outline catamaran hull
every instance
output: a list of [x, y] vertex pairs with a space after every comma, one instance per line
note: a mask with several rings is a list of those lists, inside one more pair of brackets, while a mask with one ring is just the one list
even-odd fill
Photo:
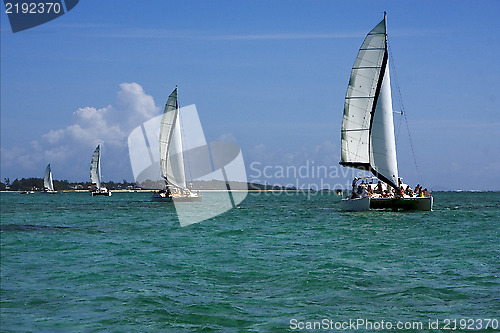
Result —
[[341, 201], [341, 209], [344, 211], [368, 211], [370, 208], [370, 198], [368, 197], [365, 197], [361, 198], [357, 198], [353, 199], [349, 198], [343, 199]]
[[433, 196], [427, 197], [400, 198], [382, 198], [370, 199], [370, 209], [382, 209], [405, 210], [431, 211], [433, 206]]
[[157, 202], [201, 202], [202, 198], [201, 196], [173, 196], [175, 197], [167, 196], [169, 197], [161, 196], [157, 196], [153, 195], [151, 199], [152, 201]]
[[400, 198], [373, 198], [371, 199], [368, 197], [352, 199], [341, 199], [341, 209], [344, 211], [367, 211], [371, 209], [380, 209], [403, 210], [431, 211], [433, 206], [433, 196], [428, 197]]
[[201, 202], [202, 198], [201, 196], [180, 196], [178, 197], [173, 197], [173, 201], [176, 202]]
[[110, 192], [91, 192], [91, 195], [94, 196], [110, 196], [113, 194]]

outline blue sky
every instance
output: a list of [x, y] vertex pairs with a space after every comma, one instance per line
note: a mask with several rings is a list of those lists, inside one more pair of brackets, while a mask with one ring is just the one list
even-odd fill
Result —
[[[1, 178], [42, 177], [46, 164], [51, 163], [55, 179], [86, 181], [92, 152], [99, 141], [103, 143], [103, 180], [133, 180], [126, 139], [132, 129], [161, 112], [168, 95], [178, 84], [180, 104], [195, 104], [208, 141], [227, 140], [237, 142], [242, 149], [249, 179], [285, 184], [294, 182], [293, 177], [285, 178], [276, 173], [268, 178], [258, 174], [266, 165], [270, 175], [281, 166], [326, 166], [340, 172], [340, 128], [345, 93], [352, 64], [365, 35], [383, 18], [383, 10], [387, 11], [389, 43], [406, 112], [420, 177], [416, 173], [404, 119], [397, 143], [399, 170], [405, 181], [413, 185], [422, 180], [428, 188], [439, 189], [500, 190], [500, 44], [499, 1], [352, 1], [346, 2], [324, 1], [108, 1], [84, 0], [68, 13], [43, 25], [13, 34], [2, 4], [1, 30]], [[308, 174], [300, 179], [299, 186], [318, 182], [317, 177]], [[323, 181], [342, 184], [352, 175], [345, 175]], [[396, 114], [395, 123], [397, 129], [401, 121]]]

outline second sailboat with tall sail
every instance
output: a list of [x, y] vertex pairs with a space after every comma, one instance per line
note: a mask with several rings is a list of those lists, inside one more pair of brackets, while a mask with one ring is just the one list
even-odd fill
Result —
[[52, 175], [51, 168], [50, 164], [48, 164], [45, 171], [44, 176], [44, 188], [42, 192], [42, 193], [55, 194], [58, 192], [54, 190], [53, 181]]
[[91, 162], [90, 171], [90, 177], [92, 185], [91, 194], [93, 196], [101, 195], [104, 196], [110, 196], [113, 194], [106, 187], [102, 185], [101, 180], [101, 158], [100, 145], [99, 143], [94, 151]]
[[177, 88], [169, 95], [161, 121], [159, 139], [159, 147], [161, 175], [165, 182], [165, 188], [154, 193], [152, 197], [152, 201], [183, 201], [188, 202], [197, 201], [201, 201], [201, 196], [198, 192], [192, 191], [186, 186], [186, 181], [182, 143], [181, 129]]
[[402, 183], [398, 173], [393, 118], [393, 112], [388, 61], [388, 53], [386, 27], [386, 13], [384, 19], [373, 29], [368, 33], [359, 51], [352, 69], [345, 100], [341, 134], [341, 165], [371, 172], [374, 177], [354, 178], [351, 195], [341, 201], [342, 209], [349, 211], [361, 211], [373, 208], [423, 210], [432, 210], [433, 202], [432, 196], [428, 195], [427, 190], [417, 186], [413, 192], [408, 185]]

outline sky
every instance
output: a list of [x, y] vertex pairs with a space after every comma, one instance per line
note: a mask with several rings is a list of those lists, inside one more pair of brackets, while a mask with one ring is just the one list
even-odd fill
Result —
[[381, 21], [386, 10], [393, 90], [394, 110], [401, 110], [396, 91], [400, 91], [406, 117], [395, 114], [399, 173], [405, 182], [413, 186], [419, 183], [432, 190], [500, 190], [500, 37], [500, 1], [279, 1], [173, 1], [85, 0], [61, 17], [28, 30], [12, 33], [3, 3], [0, 17], [1, 71], [0, 119], [1, 123], [0, 178], [5, 179], [42, 177], [47, 164], [51, 163], [54, 179], [88, 182], [91, 156], [97, 144], [102, 143], [102, 181], [134, 181], [127, 146], [127, 137], [136, 126], [160, 114], [171, 91], [178, 85], [180, 106], [195, 104], [208, 142], [231, 141], [240, 145], [245, 162], [248, 180], [263, 183], [323, 188], [349, 184], [354, 172], [340, 166], [340, 130], [345, 95], [352, 65], [365, 35]]

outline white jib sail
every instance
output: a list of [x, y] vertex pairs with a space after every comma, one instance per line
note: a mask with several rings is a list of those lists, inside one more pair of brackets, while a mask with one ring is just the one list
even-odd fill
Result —
[[164, 112], [162, 117], [159, 140], [160, 163], [162, 176], [168, 184], [171, 184], [182, 188], [186, 188], [185, 180], [183, 154], [182, 151], [182, 143], [180, 123], [179, 112], [177, 98], [177, 87], [170, 95], [167, 101]]
[[370, 138], [370, 164], [376, 176], [382, 175], [386, 181], [391, 182], [393, 186], [398, 187], [398, 173], [396, 151], [394, 130], [392, 102], [389, 69], [387, 64], [385, 71], [372, 122], [372, 126]]
[[45, 171], [44, 178], [44, 189], [47, 191], [54, 191], [53, 182], [50, 164], [48, 164]]
[[180, 114], [179, 112], [174, 126], [172, 136], [171, 143], [168, 150], [168, 170], [171, 177], [176, 185], [182, 188], [186, 188], [185, 175], [184, 162], [182, 145], [181, 120]]
[[100, 145], [98, 145], [94, 151], [91, 163], [90, 172], [91, 183], [99, 190], [101, 189], [101, 180], [100, 159]]

